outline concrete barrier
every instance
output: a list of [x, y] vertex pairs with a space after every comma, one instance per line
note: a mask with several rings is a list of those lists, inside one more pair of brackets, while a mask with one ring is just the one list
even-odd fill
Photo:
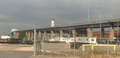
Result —
[[82, 50], [83, 52], [85, 50], [85, 46], [91, 46], [91, 50], [95, 49], [94, 48], [94, 46], [113, 46], [113, 49], [114, 51], [116, 46], [120, 46], [120, 45], [107, 45], [99, 44], [95, 45], [89, 44], [90, 45], [86, 44], [81, 46], [83, 47]]

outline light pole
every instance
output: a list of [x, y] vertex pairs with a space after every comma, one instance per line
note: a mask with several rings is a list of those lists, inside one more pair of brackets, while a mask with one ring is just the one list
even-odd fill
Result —
[[117, 42], [119, 42], [119, 21], [117, 21]]
[[100, 16], [100, 42], [101, 40], [101, 14]]
[[88, 24], [89, 22], [89, 4], [88, 6]]

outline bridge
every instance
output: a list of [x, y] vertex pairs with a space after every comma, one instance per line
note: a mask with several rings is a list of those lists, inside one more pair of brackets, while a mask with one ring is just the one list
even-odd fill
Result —
[[[113, 20], [104, 20], [100, 22], [101, 21], [96, 21], [84, 23], [73, 24], [67, 25], [58, 26], [52, 27], [38, 28], [36, 29], [36, 33], [38, 36], [42, 36], [43, 33], [45, 38], [46, 36], [47, 38], [47, 33], [51, 34], [51, 38], [53, 38], [54, 34], [54, 33], [58, 33], [60, 37], [63, 37], [64, 32], [65, 33], [69, 34], [69, 37], [77, 37], [75, 36], [79, 33], [84, 34], [84, 36], [91, 37], [92, 35], [92, 29], [95, 28], [101, 28], [101, 37], [104, 38], [104, 31], [105, 33], [104, 28], [109, 28], [109, 38], [113, 38], [114, 36], [114, 27], [120, 26], [120, 19], [115, 19]], [[34, 29], [29, 29], [27, 30], [19, 30], [21, 31], [25, 31], [26, 33], [27, 40], [28, 39], [33, 39], [33, 35], [34, 31], [33, 33]], [[12, 37], [17, 38], [18, 38], [19, 31], [16, 31], [14, 36]]]

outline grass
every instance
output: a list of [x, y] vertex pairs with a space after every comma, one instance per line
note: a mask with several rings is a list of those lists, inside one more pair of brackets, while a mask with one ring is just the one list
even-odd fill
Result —
[[[78, 50], [80, 51], [75, 51], [75, 56], [78, 57], [89, 58], [93, 57], [91, 58], [116, 58], [120, 57], [120, 51], [117, 51], [109, 50], [109, 55], [107, 55], [107, 50], [99, 50], [95, 49], [93, 50], [87, 50], [83, 52], [84, 51]], [[74, 51], [60, 51], [56, 53], [52, 52], [51, 53], [45, 52], [45, 55], [48, 55], [54, 57], [73, 57], [74, 55]]]
[[[88, 54], [96, 54], [94, 55], [98, 54], [103, 55], [103, 54], [107, 54], [107, 50], [99, 50], [96, 49], [88, 51]], [[109, 55], [111, 52], [111, 50], [109, 50]]]

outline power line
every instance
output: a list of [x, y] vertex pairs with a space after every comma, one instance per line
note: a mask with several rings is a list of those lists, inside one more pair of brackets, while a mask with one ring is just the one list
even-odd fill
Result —
[[120, 4], [120, 2], [118, 3], [117, 3], [109, 5], [103, 6], [95, 7], [92, 9], [99, 8], [100, 8], [112, 6], [118, 4]]
[[82, 20], [88, 17], [86, 16], [82, 18]]
[[[113, 17], [106, 17], [101, 19], [113, 19], [113, 18], [116, 19], [120, 19], [120, 16], [116, 16], [119, 18]], [[91, 18], [94, 19], [99, 19], [101, 18]]]
[[[81, 19], [87, 18], [85, 17], [87, 16], [83, 17], [83, 15], [87, 14], [88, 11], [83, 12], [81, 15], [77, 15], [79, 16], [75, 19], [78, 19], [82, 17], [84, 18]], [[73, 18], [73, 20], [74, 20], [74, 19]]]
[[[85, 21], [83, 19], [87, 18], [87, 16], [86, 16], [81, 19], [80, 17], [80, 21]], [[72, 21], [72, 23], [73, 24], [77, 24], [76, 23]], [[72, 24], [71, 23], [67, 23], [66, 25]], [[63, 23], [62, 25], [64, 25]], [[74, 21], [75, 21], [75, 20], [74, 19]]]
[[86, 11], [79, 16], [80, 17], [87, 13], [89, 11]]
[[[80, 15], [79, 16], [78, 18], [86, 14], [87, 14], [88, 10], [84, 12]], [[92, 8], [88, 9], [91, 10], [91, 9]]]
[[98, 14], [103, 13], [101, 14], [105, 13], [112, 12], [120, 11], [120, 8], [119, 10], [107, 11], [106, 12], [94, 13], [92, 14]]

